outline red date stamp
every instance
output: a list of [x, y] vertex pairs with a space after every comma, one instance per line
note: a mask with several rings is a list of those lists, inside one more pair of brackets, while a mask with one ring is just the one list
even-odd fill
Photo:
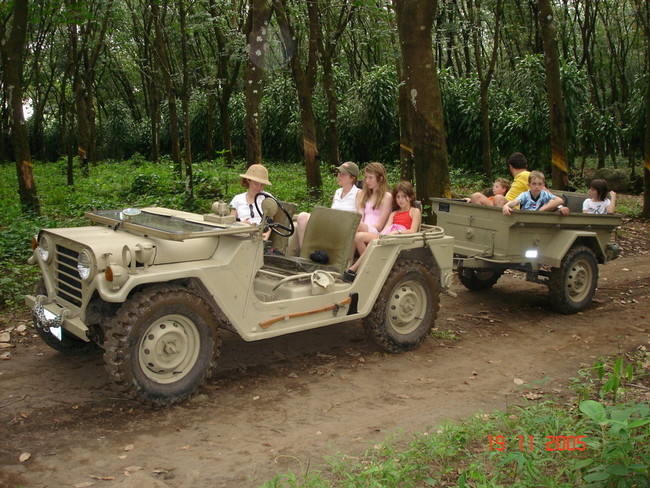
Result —
[[[587, 447], [585, 434], [576, 436], [572, 435], [565, 436], [561, 435], [556, 436], [552, 435], [545, 437], [545, 451], [584, 451]], [[497, 436], [488, 435], [489, 446], [489, 450], [503, 451], [513, 447], [508, 445], [508, 440], [502, 435], [495, 435]], [[533, 451], [535, 448], [535, 440], [533, 436], [529, 435], [518, 435], [516, 439], [518, 440], [518, 447], [519, 451]]]

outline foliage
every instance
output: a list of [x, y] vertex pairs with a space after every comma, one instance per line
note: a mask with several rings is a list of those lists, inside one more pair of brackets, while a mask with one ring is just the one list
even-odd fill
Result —
[[[394, 486], [407, 487], [440, 486], [479, 487], [570, 487], [574, 486], [605, 487], [644, 487], [650, 473], [650, 406], [632, 400], [624, 404], [609, 405], [589, 399], [581, 401], [577, 409], [573, 402], [559, 403], [551, 400], [517, 406], [506, 412], [479, 413], [472, 417], [458, 422], [449, 422], [407, 439], [405, 435], [376, 445], [361, 457], [334, 456], [321, 471], [293, 472], [282, 474], [263, 484], [262, 488], [297, 487], [312, 488], [329, 486], [346, 487], [375, 487]], [[634, 367], [632, 377], [637, 379], [642, 368]], [[591, 382], [590, 378], [582, 376], [576, 383]]]

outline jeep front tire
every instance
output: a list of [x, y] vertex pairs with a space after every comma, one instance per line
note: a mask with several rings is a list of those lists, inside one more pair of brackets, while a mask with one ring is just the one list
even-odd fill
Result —
[[392, 353], [404, 352], [417, 348], [429, 333], [437, 316], [439, 305], [439, 286], [437, 278], [431, 270], [421, 262], [404, 259], [398, 259], [390, 273], [375, 303], [371, 312], [364, 320], [364, 327], [373, 339], [384, 349]]
[[112, 321], [107, 337], [104, 356], [107, 369], [116, 387], [128, 396], [151, 406], [163, 406], [184, 400], [196, 392], [206, 379], [210, 377], [214, 367], [220, 343], [214, 313], [201, 297], [184, 287], [163, 285], [150, 288], [140, 292], [124, 303]]

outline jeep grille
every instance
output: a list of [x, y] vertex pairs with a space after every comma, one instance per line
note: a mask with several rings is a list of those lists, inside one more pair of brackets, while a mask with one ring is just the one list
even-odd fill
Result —
[[78, 258], [79, 252], [59, 245], [56, 245], [56, 277], [57, 295], [61, 298], [79, 307], [82, 305], [82, 286], [77, 267]]

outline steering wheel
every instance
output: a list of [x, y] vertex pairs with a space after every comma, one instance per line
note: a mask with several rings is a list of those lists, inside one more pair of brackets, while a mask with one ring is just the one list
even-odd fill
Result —
[[266, 225], [275, 233], [283, 237], [288, 237], [294, 234], [295, 230], [294, 224], [291, 216], [288, 211], [284, 208], [276, 198], [265, 192], [259, 192], [255, 197], [255, 206], [259, 215], [263, 215], [263, 213], [260, 209], [258, 202], [258, 196], [262, 195], [265, 198], [269, 198], [273, 200], [284, 214], [289, 222], [289, 226], [280, 223], [272, 220], [272, 217], [268, 216], [267, 217]]

